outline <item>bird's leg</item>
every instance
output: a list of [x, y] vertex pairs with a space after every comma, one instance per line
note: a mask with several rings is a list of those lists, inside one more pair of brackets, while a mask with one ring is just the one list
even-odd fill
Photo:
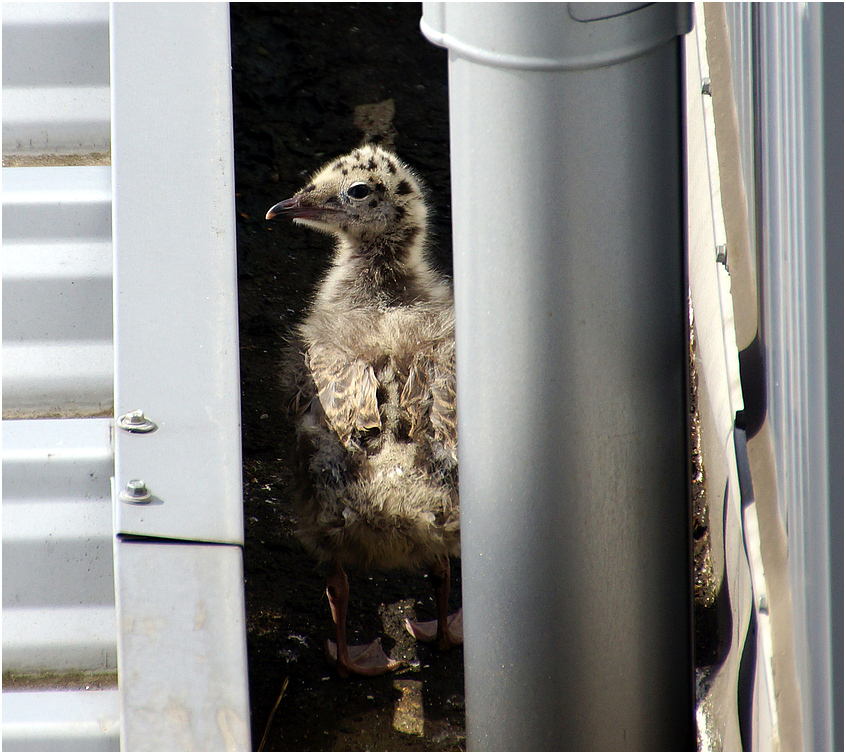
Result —
[[327, 654], [331, 661], [335, 662], [340, 675], [345, 678], [351, 673], [372, 676], [381, 675], [397, 669], [403, 663], [386, 657], [379, 638], [367, 645], [348, 646], [346, 638], [346, 617], [349, 598], [349, 580], [340, 562], [336, 562], [333, 571], [327, 579], [326, 593], [329, 601], [335, 629], [336, 642], [327, 641]]
[[445, 650], [463, 643], [463, 623], [461, 610], [452, 615], [448, 615], [448, 609], [450, 566], [448, 558], [444, 557], [429, 568], [429, 575], [434, 587], [436, 604], [437, 620], [421, 622], [406, 620], [405, 624], [408, 631], [417, 639], [426, 642], [433, 642], [439, 650]]

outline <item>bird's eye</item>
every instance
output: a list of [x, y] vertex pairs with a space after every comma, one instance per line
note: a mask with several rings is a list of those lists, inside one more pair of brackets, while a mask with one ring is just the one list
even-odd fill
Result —
[[370, 186], [363, 182], [358, 182], [351, 185], [347, 190], [347, 195], [354, 199], [362, 199], [367, 197], [371, 192]]

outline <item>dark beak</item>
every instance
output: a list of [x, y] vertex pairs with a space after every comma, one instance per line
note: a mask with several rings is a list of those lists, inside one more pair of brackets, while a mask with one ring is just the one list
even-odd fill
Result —
[[269, 220], [280, 215], [285, 215], [291, 217], [297, 217], [297, 210], [300, 209], [298, 198], [296, 196], [289, 199], [283, 200], [272, 207], [266, 214], [266, 219]]
[[307, 194], [299, 193], [293, 197], [280, 202], [272, 207], [266, 214], [266, 219], [272, 219], [278, 216], [285, 216], [294, 219], [298, 218], [307, 219], [316, 219], [325, 218], [328, 214], [332, 214], [338, 212], [338, 208], [330, 207], [319, 204], [308, 204]]

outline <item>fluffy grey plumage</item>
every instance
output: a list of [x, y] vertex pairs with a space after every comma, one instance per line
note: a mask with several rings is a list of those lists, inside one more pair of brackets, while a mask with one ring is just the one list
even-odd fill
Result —
[[282, 214], [337, 238], [334, 262], [296, 336], [286, 360], [285, 378], [295, 419], [303, 482], [298, 511], [298, 537], [321, 561], [334, 561], [340, 571], [345, 564], [391, 568], [441, 564], [459, 548], [453, 303], [449, 288], [428, 263], [425, 251], [427, 211], [421, 182], [415, 173], [390, 152], [369, 144], [324, 166], [299, 193], [269, 210], [268, 219]]

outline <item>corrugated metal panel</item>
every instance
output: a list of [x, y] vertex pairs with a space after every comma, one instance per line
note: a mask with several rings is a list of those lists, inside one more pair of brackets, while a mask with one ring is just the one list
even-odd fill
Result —
[[[6, 750], [247, 749], [249, 745], [241, 542], [239, 388], [227, 6], [211, 4], [122, 6], [111, 19], [106, 3], [4, 4], [4, 164], [74, 164], [70, 167], [3, 167], [4, 293], [4, 600], [3, 623], [4, 694], [3, 745]], [[146, 245], [125, 240], [115, 258], [112, 241], [112, 171], [108, 166], [78, 167], [94, 159], [89, 155], [56, 158], [56, 154], [110, 149], [110, 23], [123, 40], [113, 57], [141, 64], [141, 72], [119, 64], [115, 87], [126, 155], [116, 169], [123, 191], [152, 190], [150, 180], [170, 174], [171, 202], [147, 207], [140, 225], [159, 228], [162, 253], [183, 275], [178, 283]], [[229, 542], [225, 546], [115, 538], [115, 488], [115, 430], [122, 473], [177, 480], [177, 487], [156, 484], [157, 500], [150, 506], [128, 506], [130, 520], [142, 520], [160, 502], [168, 514], [180, 508], [176, 498], [193, 499], [199, 527], [144, 532], [142, 526], [125, 526], [125, 533]], [[158, 430], [148, 437], [116, 430], [113, 415], [115, 383], [112, 312], [125, 312], [121, 368], [140, 368], [123, 396], [156, 415]], [[151, 146], [163, 145], [168, 158], [153, 165], [132, 144], [141, 117], [135, 77], [147, 73], [154, 110], [161, 111], [163, 91], [172, 91], [173, 104], [143, 136]], [[174, 146], [172, 127], [176, 121], [195, 147]], [[174, 224], [172, 197], [191, 202]], [[170, 61], [166, 66], [155, 42], [168, 38]], [[187, 161], [185, 182], [173, 181], [174, 165]], [[186, 241], [195, 240], [194, 259], [179, 254]], [[146, 360], [163, 340], [166, 359]], [[192, 107], [174, 93], [187, 90], [195, 96]], [[137, 450], [154, 446], [153, 461]], [[211, 57], [195, 58], [198, 46]]]
[[[831, 572], [840, 572], [839, 583], [842, 590], [842, 564], [831, 565], [832, 537], [842, 537], [842, 529], [832, 530], [832, 520], [842, 522], [842, 487], [829, 485], [830, 478], [842, 479], [842, 467], [833, 469], [828, 438], [833, 424], [842, 428], [842, 415], [830, 414], [827, 380], [833, 354], [826, 353], [826, 257], [842, 256], [842, 238], [837, 248], [825, 248], [822, 186], [828, 170], [834, 167], [842, 207], [842, 163], [831, 166], [823, 156], [826, 142], [823, 132], [823, 80], [830, 68], [842, 70], [842, 9], [836, 61], [823, 58], [823, 9], [819, 3], [728, 3], [725, 8], [732, 42], [733, 80], [743, 143], [755, 142], [756, 154], [744, 149], [744, 173], [749, 204], [758, 208], [757, 254], [761, 283], [768, 419], [758, 443], [766, 452], [772, 471], [773, 495], [786, 532], [788, 577], [792, 614], [793, 647], [801, 701], [804, 745], [810, 750], [826, 750], [832, 746], [832, 722], [842, 720], [842, 710], [832, 708], [832, 649], [842, 641], [842, 617], [833, 616], [831, 606]], [[842, 119], [842, 77], [837, 87]], [[842, 121], [835, 139], [842, 145]]]
[[757, 73], [759, 104], [763, 289], [769, 408], [775, 443], [780, 505], [787, 529], [799, 679], [802, 692], [806, 744], [813, 750], [830, 749], [833, 717], [831, 647], [829, 485], [825, 327], [825, 250], [823, 242], [821, 73], [821, 11], [818, 4], [778, 4], [756, 7], [759, 17], [760, 69]]
[[74, 691], [3, 692], [3, 748], [7, 751], [120, 751], [118, 716], [118, 701], [119, 691], [114, 690]]
[[7, 155], [109, 151], [110, 103], [108, 41], [108, 3], [3, 3], [3, 154]]
[[[116, 686], [117, 646], [111, 487], [114, 465], [111, 418], [69, 418], [113, 415], [111, 180], [109, 167], [83, 167], [93, 150], [109, 150], [108, 6], [101, 3], [3, 4], [3, 164], [63, 164], [59, 167], [3, 167], [3, 670], [3, 749], [8, 750], [118, 750], [119, 695]], [[86, 677], [102, 690], [85, 690]]]
[[112, 262], [111, 233], [111, 183], [109, 167], [3, 168], [3, 414], [5, 418], [110, 415], [113, 409]]
[[7, 421], [3, 423], [3, 671], [14, 674], [77, 671], [113, 671], [117, 669], [110, 482], [114, 467], [110, 420], [106, 419], [77, 420]]

